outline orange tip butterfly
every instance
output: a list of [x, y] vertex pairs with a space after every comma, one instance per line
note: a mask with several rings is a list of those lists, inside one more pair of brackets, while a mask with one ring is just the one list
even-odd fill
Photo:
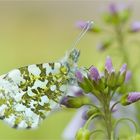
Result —
[[65, 57], [58, 62], [50, 63], [35, 64], [19, 68], [12, 70], [6, 74], [0, 76], [0, 119], [7, 123], [10, 126], [14, 128], [20, 128], [24, 129], [29, 128], [37, 128], [40, 122], [48, 116], [48, 114], [58, 106], [61, 99], [66, 93], [68, 86], [76, 83], [75, 72], [77, 68], [77, 63], [80, 52], [75, 48], [81, 39], [92, 25], [94, 23], [90, 20], [86, 26], [85, 26], [72, 47], [73, 49], [67, 53]]

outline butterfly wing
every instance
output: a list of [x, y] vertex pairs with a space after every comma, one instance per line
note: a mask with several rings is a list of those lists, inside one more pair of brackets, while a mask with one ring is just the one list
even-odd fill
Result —
[[0, 79], [0, 119], [4, 120], [7, 123], [12, 127], [19, 128], [34, 128], [38, 126], [41, 120], [45, 119], [46, 117], [50, 112], [52, 110], [57, 106], [62, 96], [66, 90], [66, 88], [68, 81], [68, 71], [67, 67], [63, 65], [64, 64], [57, 62], [59, 63], [48, 63], [33, 65], [31, 65], [19, 68], [20, 69], [15, 69], [6, 74], [1, 76]]

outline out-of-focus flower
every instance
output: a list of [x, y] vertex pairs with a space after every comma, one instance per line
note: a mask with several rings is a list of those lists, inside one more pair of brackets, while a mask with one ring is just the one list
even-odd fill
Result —
[[118, 4], [112, 3], [109, 5], [109, 9], [110, 13], [114, 14], [118, 14], [118, 13], [123, 11], [126, 10], [130, 10], [130, 5], [124, 3]]
[[108, 73], [110, 73], [114, 72], [114, 68], [113, 67], [111, 58], [109, 56], [106, 58], [105, 69], [106, 69]]
[[120, 74], [122, 75], [122, 74], [126, 73], [127, 68], [127, 64], [123, 64], [123, 65], [120, 70]]
[[81, 117], [84, 111], [85, 112], [87, 109], [87, 107], [83, 107], [79, 109], [78, 110], [77, 112], [71, 121], [65, 129], [62, 135], [62, 136], [64, 139], [65, 140], [75, 140], [75, 136], [77, 131], [82, 127], [83, 127], [86, 121]]
[[80, 29], [88, 28], [88, 31], [91, 31], [97, 33], [101, 32], [101, 28], [99, 26], [92, 24], [91, 25], [89, 21], [87, 21], [80, 20], [76, 22], [76, 27]]
[[83, 96], [83, 91], [80, 89], [78, 90], [73, 94], [76, 96]]
[[110, 47], [113, 43], [114, 39], [110, 37], [111, 38], [108, 38], [104, 39], [101, 43], [100, 41], [96, 47], [98, 49], [96, 50], [103, 51]]
[[71, 85], [73, 86], [69, 86], [68, 88], [67, 95], [72, 96], [77, 96], [75, 97], [79, 96], [83, 96], [84, 94], [83, 95], [83, 90], [77, 86]]
[[114, 26], [123, 24], [126, 22], [127, 22], [130, 17], [131, 13], [131, 9], [129, 5], [124, 4], [120, 3], [122, 4], [116, 4], [112, 3], [111, 5], [110, 3], [109, 10], [107, 13], [105, 13], [104, 17], [104, 21], [109, 24], [116, 25]]
[[125, 81], [126, 83], [131, 79], [132, 75], [131, 71], [128, 70], [126, 73]]
[[[76, 22], [76, 27], [81, 29], [86, 28], [89, 26], [89, 22], [87, 21], [83, 21], [81, 20]], [[89, 30], [93, 28], [91, 27], [93, 26], [89, 27]]]
[[130, 32], [139, 32], [140, 30], [140, 21], [136, 21], [132, 23], [130, 28]]
[[61, 99], [60, 104], [63, 105], [64, 105], [68, 107], [69, 106], [68, 102], [68, 98], [69, 97], [65, 96]]
[[110, 13], [116, 14], [118, 11], [118, 6], [117, 8], [116, 4], [112, 3], [109, 5], [109, 9]]
[[100, 76], [98, 71], [96, 67], [92, 66], [89, 70], [89, 76], [92, 80], [97, 81], [100, 79]]
[[75, 74], [76, 77], [79, 82], [82, 82], [83, 80], [83, 75], [78, 69]]
[[120, 72], [120, 74], [118, 78], [118, 82], [116, 82], [120, 85], [122, 85], [125, 81], [127, 69], [127, 64], [123, 64], [119, 72]]
[[137, 101], [140, 100], [140, 92], [131, 92], [129, 93], [127, 98], [129, 103], [132, 103]]

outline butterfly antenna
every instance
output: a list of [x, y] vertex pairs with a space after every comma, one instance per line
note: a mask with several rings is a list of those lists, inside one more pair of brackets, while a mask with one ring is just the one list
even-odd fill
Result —
[[80, 41], [91, 27], [93, 26], [93, 21], [87, 21], [87, 25], [86, 23], [85, 25], [80, 33], [75, 41], [72, 46], [72, 48], [75, 48], [78, 44]]

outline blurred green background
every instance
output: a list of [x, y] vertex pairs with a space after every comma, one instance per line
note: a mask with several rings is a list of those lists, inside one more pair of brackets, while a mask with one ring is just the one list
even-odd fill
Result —
[[[68, 0], [64, 1], [56, 0], [44, 1], [25, 1], [27, 2], [19, 1], [0, 1], [0, 74], [3, 74], [7, 72], [12, 69], [31, 64], [37, 63], [41, 63], [59, 60], [71, 46], [76, 38], [76, 37], [80, 31], [75, 27], [75, 22], [78, 20], [93, 20], [97, 24], [102, 25], [102, 22], [100, 18], [102, 14], [102, 12], [106, 10], [110, 1], [100, 0]], [[74, 114], [74, 110], [69, 111], [65, 110], [66, 111], [57, 112], [52, 114], [42, 123], [38, 129], [34, 130], [17, 130], [10, 128], [1, 121], [0, 122], [0, 140], [62, 140], [61, 135], [64, 129]], [[116, 61], [118, 65], [120, 60], [118, 58], [119, 52], [116, 46], [114, 46], [107, 51], [101, 53], [97, 52], [96, 47], [97, 43], [105, 36], [105, 34], [99, 35], [88, 33], [81, 41], [78, 47], [81, 51], [81, 56], [79, 61], [79, 65], [88, 66], [93, 65], [91, 64], [98, 65], [104, 61], [106, 56], [108, 55], [112, 56], [114, 61]], [[131, 61], [139, 61], [140, 55], [140, 49], [133, 44], [133, 47], [129, 46], [128, 51], [130, 54]], [[140, 2], [135, 0], [132, 4], [133, 6], [133, 20], [139, 18]], [[140, 34], [137, 34], [132, 37], [139, 39]], [[129, 2], [121, 0], [116, 2]], [[136, 79], [140, 78], [138, 75]]]

